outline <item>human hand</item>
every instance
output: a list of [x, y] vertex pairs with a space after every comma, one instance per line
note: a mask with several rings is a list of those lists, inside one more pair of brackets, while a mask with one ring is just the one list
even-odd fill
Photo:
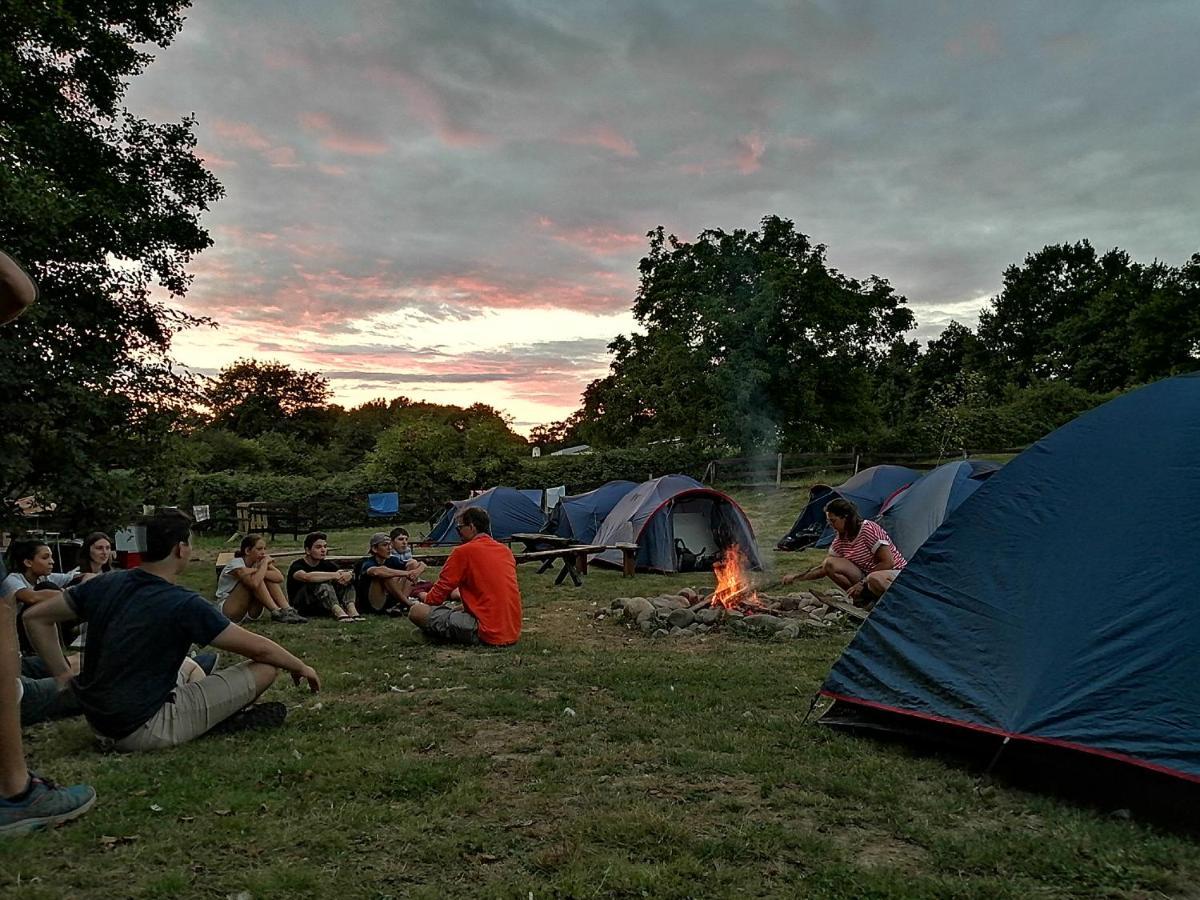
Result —
[[305, 665], [300, 670], [291, 672], [292, 679], [295, 685], [299, 686], [302, 680], [307, 681], [311, 692], [315, 693], [319, 692], [321, 687], [319, 677], [316, 671], [310, 666]]
[[799, 576], [795, 573], [791, 573], [783, 576], [780, 581], [784, 585], [789, 585], [793, 583], [797, 580]]
[[862, 593], [864, 589], [864, 583], [860, 581], [851, 586], [846, 592], [849, 597], [856, 600]]

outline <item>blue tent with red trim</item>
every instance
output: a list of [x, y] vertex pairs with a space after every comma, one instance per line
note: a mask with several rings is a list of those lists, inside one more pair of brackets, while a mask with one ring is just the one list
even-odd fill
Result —
[[583, 543], [590, 543], [609, 513], [622, 498], [637, 486], [635, 482], [623, 480], [613, 480], [589, 492], [562, 497], [550, 515], [546, 528], [547, 532]]
[[926, 541], [871, 614], [827, 678], [821, 693], [853, 708], [891, 711], [908, 719], [946, 723], [1008, 739], [1069, 747], [1200, 782], [1200, 621], [1195, 580], [1188, 573], [1200, 527], [1200, 377], [1199, 373], [1161, 381], [1117, 398], [1051, 433], [994, 474]]
[[[723, 492], [705, 486], [687, 475], [664, 475], [640, 484], [624, 495], [607, 516], [593, 539], [596, 544], [634, 543], [638, 545], [635, 565], [642, 570], [666, 573], [679, 571], [681, 547], [696, 556], [715, 557], [736, 544], [745, 556], [747, 566], [755, 570], [762, 569], [762, 562], [749, 520], [735, 501]], [[622, 565], [622, 552], [617, 548], [597, 555], [594, 560], [616, 566]]]

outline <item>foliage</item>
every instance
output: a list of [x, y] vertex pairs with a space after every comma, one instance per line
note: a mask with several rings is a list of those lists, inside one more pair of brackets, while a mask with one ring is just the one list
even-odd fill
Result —
[[254, 437], [270, 431], [284, 431], [295, 428], [302, 422], [312, 423], [312, 413], [325, 408], [330, 396], [328, 380], [317, 372], [298, 370], [280, 362], [239, 359], [207, 382], [204, 393], [206, 402], [211, 412], [211, 424], [243, 437]]
[[826, 266], [824, 245], [814, 244], [787, 219], [764, 217], [759, 232], [706, 230], [692, 244], [665, 235], [661, 227], [651, 232], [649, 253], [640, 263], [641, 280], [632, 311], [646, 333], [619, 337], [609, 346], [613, 354], [610, 375], [591, 384], [585, 394], [582, 432], [591, 442], [613, 446], [656, 439], [691, 438], [720, 439], [743, 451], [816, 442], [852, 427], [874, 412], [868, 370], [902, 333], [914, 325], [913, 317], [886, 281], [874, 276], [860, 282]]
[[483, 489], [508, 482], [516, 472], [517, 463], [526, 451], [526, 442], [513, 432], [503, 416], [490, 407], [479, 403], [467, 409], [417, 404], [400, 411], [397, 424], [391, 425], [380, 434], [375, 447], [366, 457], [363, 470], [377, 486], [376, 490], [396, 489], [405, 501], [431, 507], [448, 499], [464, 497], [471, 489]]
[[200, 321], [165, 303], [155, 286], [176, 298], [188, 288], [187, 262], [211, 243], [197, 216], [222, 194], [220, 186], [194, 153], [193, 119], [159, 125], [131, 116], [120, 105], [129, 80], [149, 63], [148, 45], [166, 46], [180, 27], [183, 0], [134, 1], [91, 8], [76, 3], [21, 3], [5, 0], [0, 9], [0, 244], [31, 270], [40, 286], [40, 301], [22, 319], [0, 329], [0, 419], [21, 425], [4, 429], [0, 447], [5, 462], [0, 494], [9, 498], [30, 492], [54, 497], [88, 515], [106, 519], [126, 505], [122, 491], [113, 491], [107, 472], [153, 447], [165, 413], [193, 397], [188, 379], [174, 371], [168, 352], [173, 334]]
[[666, 474], [687, 474], [700, 479], [707, 464], [716, 455], [720, 455], [715, 448], [702, 442], [681, 443], [598, 451], [582, 454], [522, 459], [515, 483], [518, 487], [544, 488], [564, 485], [569, 493], [580, 493], [592, 489], [612, 480], [627, 480], [638, 482]]
[[1123, 389], [1146, 380], [1195, 369], [1200, 361], [1200, 253], [1179, 270], [1156, 261], [1148, 265], [1134, 262], [1127, 253], [1116, 248], [1100, 256], [1086, 239], [1073, 245], [1052, 245], [1026, 257], [1023, 266], [1012, 265], [1005, 271], [1003, 291], [980, 316], [979, 337], [988, 354], [988, 364], [994, 383], [1025, 386], [1039, 379], [1060, 379], [1085, 390], [1102, 392]]

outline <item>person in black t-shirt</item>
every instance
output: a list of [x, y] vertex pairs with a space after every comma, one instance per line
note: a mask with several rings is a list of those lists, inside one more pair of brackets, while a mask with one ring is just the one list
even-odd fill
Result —
[[[200, 735], [255, 701], [274, 681], [280, 668], [289, 672], [295, 682], [306, 681], [313, 692], [321, 687], [316, 671], [276, 643], [231, 623], [228, 618], [200, 595], [175, 583], [191, 558], [190, 521], [183, 513], [169, 512], [145, 518], [147, 550], [140, 568], [100, 575], [66, 591], [61, 597], [37, 604], [26, 617], [29, 634], [53, 676], [73, 690], [94, 733], [125, 751], [151, 750], [178, 745]], [[179, 668], [192, 644], [210, 645], [245, 657], [249, 660], [182, 686], [177, 681]], [[79, 676], [73, 678], [59, 643], [55, 624], [78, 618], [88, 623], [89, 631]]]
[[305, 554], [290, 565], [287, 575], [287, 591], [290, 603], [305, 615], [331, 615], [341, 622], [362, 621], [355, 604], [356, 596], [352, 569], [341, 569], [328, 558], [328, 538], [324, 532], [313, 532], [306, 535], [304, 542]]
[[377, 532], [370, 538], [370, 553], [356, 565], [357, 594], [366, 611], [380, 613], [394, 609], [401, 610], [405, 608], [415, 580], [404, 564], [391, 554], [392, 548], [391, 539], [387, 533]]

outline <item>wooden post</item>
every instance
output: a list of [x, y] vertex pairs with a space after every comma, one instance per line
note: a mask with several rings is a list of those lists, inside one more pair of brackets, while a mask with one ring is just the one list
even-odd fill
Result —
[[777, 453], [776, 480], [776, 487], [778, 490], [781, 486], [783, 453]]
[[854, 459], [854, 467], [853, 474], [857, 474], [859, 470], [859, 467], [861, 455], [856, 452]]

